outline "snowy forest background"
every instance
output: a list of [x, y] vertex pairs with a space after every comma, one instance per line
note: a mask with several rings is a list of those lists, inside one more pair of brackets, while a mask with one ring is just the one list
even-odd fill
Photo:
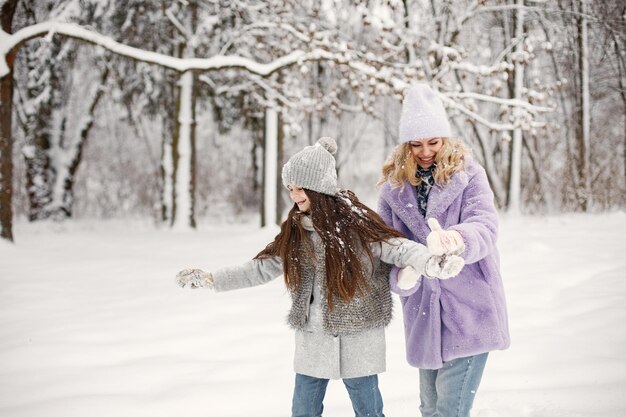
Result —
[[[325, 134], [337, 138], [339, 184], [356, 192], [368, 205], [375, 206], [381, 165], [395, 145], [402, 93], [411, 82], [426, 81], [439, 91], [456, 133], [465, 139], [487, 171], [501, 215], [498, 241], [512, 337], [511, 349], [492, 353], [472, 414], [476, 417], [623, 417], [626, 413], [626, 291], [624, 245], [626, 171], [626, 5], [623, 0], [356, 0], [0, 0], [0, 369], [0, 416], [287, 416], [293, 385], [291, 330], [283, 323], [290, 302], [280, 278], [259, 288], [222, 294], [178, 289], [173, 280], [176, 271], [191, 266], [207, 270], [248, 260], [270, 241], [289, 202], [278, 177], [285, 158]], [[387, 416], [416, 416], [418, 404], [417, 370], [406, 364], [400, 307], [396, 296], [395, 318], [387, 330], [387, 370], [380, 378]], [[325, 401], [326, 415], [351, 415], [351, 405], [341, 383], [331, 383]]]
[[[487, 170], [499, 208], [513, 212], [532, 213], [608, 211], [624, 207], [626, 119], [625, 2], [621, 1], [549, 0], [413, 1], [407, 0], [239, 1], [199, 0], [171, 1], [119, 0], [3, 0], [1, 4], [2, 108], [0, 215], [3, 237], [12, 240], [12, 219], [141, 218], [160, 224], [194, 227], [200, 221], [261, 215], [261, 224], [280, 219], [287, 197], [278, 184], [264, 184], [264, 177], [273, 182], [286, 157], [325, 134], [336, 138], [339, 144], [338, 165], [340, 184], [357, 192], [368, 204], [375, 202], [380, 169], [395, 143], [402, 93], [410, 82], [427, 81], [439, 90], [450, 115], [454, 132], [466, 140]], [[278, 203], [267, 205], [267, 193]], [[271, 142], [272, 154], [263, 150]]]

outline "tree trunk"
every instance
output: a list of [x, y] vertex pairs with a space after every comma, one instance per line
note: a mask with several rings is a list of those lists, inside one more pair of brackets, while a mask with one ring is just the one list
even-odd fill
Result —
[[[513, 135], [509, 182], [509, 198], [507, 211], [512, 214], [517, 214], [520, 212], [521, 178], [522, 140], [523, 140], [521, 127], [517, 126], [514, 131]], [[514, 98], [520, 101], [523, 87], [524, 65], [521, 61], [520, 55], [523, 51], [524, 23], [524, 0], [517, 0], [516, 18], [515, 25], [515, 36], [517, 44], [515, 48], [516, 56], [515, 64], [514, 93]], [[520, 112], [518, 107], [512, 109], [517, 123], [519, 123], [516, 113]]]
[[[108, 78], [109, 70], [105, 63], [99, 78], [91, 84], [92, 91], [85, 97], [86, 105], [86, 112], [79, 123], [71, 127], [77, 129], [69, 131], [66, 127], [67, 120], [75, 115], [67, 115], [73, 110], [66, 106], [67, 100], [64, 96], [63, 86], [67, 81], [61, 76], [57, 76], [61, 70], [54, 64], [54, 58], [40, 62], [35, 58], [35, 68], [43, 67], [50, 72], [49, 84], [40, 82], [37, 78], [32, 78], [32, 87], [28, 90], [29, 100], [33, 104], [25, 126], [26, 146], [22, 149], [26, 165], [27, 191], [29, 199], [29, 220], [34, 221], [49, 219], [62, 220], [72, 216], [74, 197], [73, 187], [76, 173], [80, 164], [84, 147], [94, 123], [94, 113], [105, 91], [103, 87]], [[64, 52], [53, 48], [50, 57], [55, 57]], [[71, 45], [67, 45], [63, 48], [76, 48]]]
[[279, 112], [277, 122], [277, 152], [276, 175], [276, 181], [275, 185], [277, 190], [276, 217], [276, 224], [280, 225], [282, 221], [282, 216], [285, 206], [281, 191], [283, 190], [282, 179], [282, 168], [284, 159], [284, 134], [282, 114]]
[[[72, 216], [74, 197], [74, 191], [73, 187], [76, 174], [82, 158], [82, 153], [94, 123], [94, 115], [97, 107], [105, 91], [103, 87], [107, 82], [109, 71], [108, 67], [105, 65], [98, 84], [94, 88], [89, 100], [88, 114], [84, 118], [74, 140], [74, 143], [65, 149], [58, 144], [57, 150], [64, 155], [63, 160], [69, 163], [57, 163], [50, 167], [54, 171], [53, 178], [51, 198], [50, 204], [43, 208], [47, 216], [58, 220]], [[54, 190], [59, 190], [59, 192], [54, 192]]]
[[[47, 219], [51, 214], [50, 210], [53, 200], [53, 185], [57, 172], [57, 166], [53, 166], [51, 155], [57, 150], [52, 147], [60, 147], [61, 139], [65, 134], [65, 106], [68, 101], [63, 99], [62, 78], [62, 72], [56, 59], [59, 55], [66, 55], [69, 46], [62, 46], [58, 39], [53, 39], [47, 46], [41, 46], [36, 44], [26, 50], [26, 54], [28, 79], [25, 94], [29, 104], [25, 123], [23, 123], [25, 142], [22, 151], [26, 168], [26, 186], [29, 205], [28, 210], [29, 221], [35, 221]], [[73, 64], [73, 59], [68, 59], [63, 63], [70, 69]], [[58, 121], [55, 126], [55, 117]]]
[[[613, 37], [614, 41], [614, 45], [615, 55], [617, 58], [617, 70], [619, 75], [617, 79], [619, 87], [620, 95], [622, 102], [623, 106], [626, 110], [626, 68], [622, 45], [621, 38], [614, 34]], [[626, 166], [626, 123], [624, 123], [623, 148], [623, 166]]]
[[0, 237], [13, 242], [12, 225], [12, 182], [13, 178], [12, 151], [13, 140], [12, 139], [12, 107], [13, 81], [12, 72], [0, 80], [0, 186]]
[[168, 91], [167, 97], [162, 104], [163, 111], [161, 119], [162, 127], [160, 170], [160, 191], [161, 221], [168, 226], [173, 226], [174, 218], [175, 185], [174, 184], [177, 158], [176, 149], [178, 141], [178, 131], [177, 116], [179, 112], [180, 102], [179, 98], [180, 92], [175, 83], [169, 81], [169, 78], [165, 73], [170, 70], [162, 69], [164, 74], [162, 78], [167, 84], [164, 88]]
[[[52, 199], [51, 193], [50, 164], [50, 151], [51, 143], [50, 132], [53, 118], [52, 113], [53, 103], [53, 96], [58, 93], [58, 81], [51, 81], [51, 89], [45, 100], [39, 100], [33, 112], [29, 114], [27, 124], [25, 128], [25, 145], [22, 151], [26, 166], [26, 185], [29, 204], [28, 215], [30, 221], [42, 220], [48, 218], [48, 214], [45, 209]], [[30, 90], [29, 99], [35, 99], [40, 92]], [[51, 69], [51, 74], [55, 71]]]
[[161, 143], [161, 161], [160, 165], [161, 185], [161, 191], [160, 195], [161, 203], [161, 220], [170, 226], [173, 224], [174, 214], [174, 176], [175, 168], [174, 164], [175, 158], [174, 151], [175, 147], [174, 145], [177, 140], [177, 135], [171, 127], [171, 120], [166, 116], [163, 122], [163, 139]]
[[[411, 28], [410, 16], [408, 0], [403, 0], [403, 8], [404, 26], [406, 31], [409, 32]], [[407, 63], [411, 63], [415, 61], [415, 51], [413, 47], [409, 44], [406, 45], [405, 58]], [[433, 14], [434, 12], [434, 4], [433, 6]]]
[[266, 109], [265, 113], [264, 170], [263, 181], [264, 185], [263, 192], [263, 205], [261, 213], [261, 227], [279, 223], [280, 217], [278, 210], [278, 198], [279, 196], [277, 183], [280, 177], [278, 174], [278, 114], [275, 108], [271, 107]]
[[[195, 146], [196, 130], [195, 113], [196, 102], [195, 83], [196, 75], [192, 69], [182, 73], [178, 83], [179, 88], [177, 124], [177, 137], [173, 144], [174, 159], [174, 182], [173, 227], [180, 229], [196, 228], [195, 207], [195, 186], [196, 182], [195, 173]], [[194, 1], [188, 1], [189, 11], [185, 20], [185, 26], [190, 32], [183, 34], [186, 38], [181, 55], [184, 59], [195, 58], [194, 40], [190, 37], [195, 36], [197, 23], [197, 10], [198, 4]]]
[[[13, 75], [11, 70], [6, 76], [0, 78], [0, 238], [13, 242], [12, 222], [13, 218], [12, 204], [13, 180], [12, 148], [13, 148], [12, 126], [13, 92]], [[3, 32], [12, 33], [12, 23], [15, 10], [18, 0], [8, 0], [3, 3], [0, 9], [0, 22]], [[14, 58], [14, 53], [7, 55], [7, 63], [10, 69], [12, 70]]]
[[582, 192], [581, 208], [585, 211], [590, 211], [592, 204], [591, 176], [590, 155], [590, 121], [589, 74], [588, 39], [587, 19], [586, 16], [587, 11], [586, 0], [579, 0], [580, 10], [579, 17], [577, 18], [579, 59], [580, 87], [580, 100], [578, 108], [579, 115], [578, 120], [579, 126], [577, 130], [578, 134], [579, 152], [579, 177], [581, 180], [579, 186]]
[[548, 198], [547, 187], [545, 183], [544, 174], [541, 168], [540, 158], [534, 146], [534, 144], [528, 143], [528, 136], [526, 136], [523, 141], [524, 148], [527, 150], [530, 161], [534, 172], [537, 179], [537, 183], [539, 188], [539, 195], [543, 200], [545, 204], [547, 211], [550, 212], [552, 211], [552, 206], [551, 202]]
[[178, 117], [178, 137], [176, 149], [177, 159], [175, 174], [175, 191], [174, 218], [173, 227], [181, 229], [196, 227], [194, 204], [195, 184], [195, 114], [194, 71], [187, 71], [181, 76], [179, 84], [180, 88], [180, 107]]

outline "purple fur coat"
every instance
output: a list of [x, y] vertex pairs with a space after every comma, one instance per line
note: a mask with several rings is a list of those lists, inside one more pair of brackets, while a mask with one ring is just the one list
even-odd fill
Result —
[[458, 276], [447, 280], [421, 278], [417, 286], [407, 291], [397, 288], [397, 268], [393, 270], [390, 277], [391, 290], [400, 295], [402, 301], [408, 362], [413, 366], [424, 369], [440, 369], [445, 361], [500, 349], [506, 349], [510, 343], [505, 297], [499, 265], [499, 256], [496, 245], [498, 230], [498, 219], [490, 186], [484, 168], [467, 157], [465, 169], [455, 173], [448, 184], [442, 187], [435, 185], [429, 193], [426, 218], [417, 210], [416, 189], [407, 182], [402, 186], [394, 188], [389, 182], [382, 186], [379, 202], [379, 213], [387, 224], [401, 231], [410, 239], [425, 244], [430, 230], [425, 219], [435, 217], [444, 229], [454, 229], [460, 233], [465, 243], [465, 250], [460, 255], [467, 263]]

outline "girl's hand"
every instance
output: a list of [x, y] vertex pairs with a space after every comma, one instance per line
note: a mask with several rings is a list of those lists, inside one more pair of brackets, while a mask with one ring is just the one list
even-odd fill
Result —
[[[423, 269], [423, 275], [429, 279], [448, 279], [457, 276], [465, 265], [463, 258], [454, 255], [433, 256], [428, 257]], [[414, 287], [417, 283], [420, 277], [420, 273], [412, 266], [408, 266], [399, 270], [397, 277], [397, 285], [400, 290], [408, 290]]]
[[460, 233], [454, 230], [443, 230], [438, 221], [434, 218], [428, 218], [428, 224], [431, 230], [430, 234], [427, 237], [427, 245], [431, 254], [439, 256], [446, 254], [453, 255], [459, 255], [464, 251], [465, 245]]
[[414, 287], [417, 283], [421, 275], [411, 266], [407, 266], [407, 267], [400, 269], [397, 276], [397, 287], [403, 290], [408, 290]]
[[179, 286], [184, 287], [188, 285], [193, 289], [200, 288], [208, 288], [212, 289], [214, 287], [214, 283], [213, 278], [211, 273], [203, 271], [199, 269], [185, 269], [177, 273], [176, 277], [176, 281]]
[[460, 273], [465, 264], [463, 258], [455, 255], [444, 255], [442, 256], [431, 256], [426, 263], [425, 268], [425, 276], [428, 278], [433, 278], [446, 279], [454, 277]]

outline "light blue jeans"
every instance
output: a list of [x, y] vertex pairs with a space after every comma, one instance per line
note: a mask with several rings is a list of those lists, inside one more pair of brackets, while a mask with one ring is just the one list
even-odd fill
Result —
[[423, 417], [469, 417], [477, 389], [478, 389], [486, 362], [488, 353], [456, 359], [444, 363], [442, 368], [434, 370], [426, 370], [420, 369], [420, 410]]
[[[356, 417], [384, 417], [382, 398], [378, 386], [378, 380], [377, 375], [354, 378], [344, 378], [343, 382], [348, 392], [352, 405]], [[322, 416], [323, 408], [323, 401], [329, 380], [317, 378], [300, 374], [296, 374], [292, 408], [292, 417], [318, 417]]]

